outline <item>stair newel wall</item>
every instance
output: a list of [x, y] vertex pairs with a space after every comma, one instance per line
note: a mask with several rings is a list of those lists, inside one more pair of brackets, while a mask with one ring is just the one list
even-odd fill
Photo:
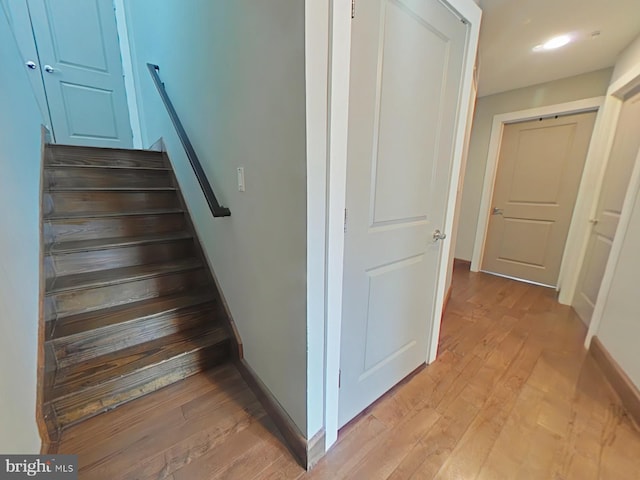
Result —
[[[233, 359], [240, 360], [243, 358], [243, 352], [242, 341], [232, 316], [223, 292], [209, 260], [205, 254], [199, 240], [199, 235], [190, 215], [185, 218], [187, 229], [192, 232], [198, 257], [208, 266], [208, 274], [213, 285], [215, 285], [216, 294], [219, 301], [220, 312], [225, 319], [232, 337], [231, 347]], [[179, 202], [184, 211], [188, 212], [189, 209], [172, 166], [171, 161], [163, 146], [162, 152], [165, 164], [171, 169], [171, 177], [177, 193]], [[217, 221], [231, 221], [229, 217], [221, 217]]]

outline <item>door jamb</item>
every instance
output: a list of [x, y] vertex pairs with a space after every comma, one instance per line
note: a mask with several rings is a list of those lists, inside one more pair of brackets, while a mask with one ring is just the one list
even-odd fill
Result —
[[627, 232], [631, 221], [634, 205], [637, 196], [640, 190], [640, 150], [635, 161], [630, 180], [629, 186], [626, 193], [619, 221], [603, 276], [600, 288], [585, 341], [585, 348], [589, 349], [592, 339], [597, 333], [602, 320], [603, 314], [612, 285], [614, 275], [619, 259]]
[[573, 114], [592, 111], [597, 111], [596, 119], [590, 143], [576, 200], [562, 260], [558, 282], [558, 286], [562, 285], [565, 280], [564, 276], [575, 276], [575, 272], [567, 268], [569, 253], [575, 250], [576, 237], [580, 237], [576, 231], [584, 212], [591, 203], [593, 189], [589, 187], [600, 172], [599, 157], [594, 147], [597, 141], [596, 134], [603, 119], [602, 108], [605, 97], [600, 96], [564, 103], [500, 114], [494, 116], [492, 126], [477, 226], [471, 265], [471, 271], [478, 272], [482, 264], [489, 222], [491, 202], [494, 190], [498, 167], [498, 162], [503, 134], [505, 125], [540, 118]]
[[127, 23], [127, 10], [124, 3], [125, 0], [114, 0], [114, 11], [118, 36], [118, 40], [124, 79], [125, 92], [128, 108], [132, 138], [132, 144], [134, 149], [143, 149], [143, 144], [141, 130], [141, 121], [139, 113], [138, 102], [135, 87], [132, 52], [130, 45], [129, 34]]
[[[638, 153], [623, 204], [619, 221], [594, 308], [585, 341], [585, 348], [589, 348], [593, 337], [597, 334], [612, 285], [615, 271], [630, 222], [636, 197], [640, 189], [640, 151]], [[615, 117], [613, 122], [609, 125], [604, 125], [601, 134], [609, 140], [606, 152], [602, 175], [593, 211], [597, 208], [597, 204], [604, 177], [604, 170], [608, 161], [617, 127], [617, 122], [625, 95], [640, 85], [640, 64], [637, 64], [631, 71], [610, 85], [605, 102], [605, 108], [609, 107]], [[585, 239], [585, 250], [591, 231], [589, 230]], [[578, 268], [578, 273], [581, 269], [584, 259], [584, 253]], [[575, 293], [575, 288], [571, 298], [571, 301]]]
[[[344, 233], [343, 228], [346, 191], [346, 179], [351, 28], [351, 0], [332, 0], [330, 33], [329, 86], [329, 167], [327, 197], [326, 293], [325, 346], [325, 413], [326, 449], [336, 442], [338, 430], [338, 417], [340, 352], [344, 255]], [[449, 233], [452, 227], [469, 104], [468, 100], [471, 90], [478, 43], [481, 14], [481, 10], [473, 0], [442, 0], [444, 4], [456, 11], [469, 24], [459, 107], [456, 122], [456, 132], [444, 230]], [[446, 264], [451, 244], [450, 233], [441, 247], [432, 329], [430, 333], [427, 363], [431, 363], [436, 357], [446, 280]]]
[[325, 296], [326, 300], [325, 315], [325, 396], [324, 400], [325, 452], [337, 441], [339, 422], [338, 418], [342, 308], [344, 245], [344, 216], [346, 197], [346, 175], [349, 101], [351, 33], [352, 0], [332, 0], [330, 8], [328, 75], [329, 79], [328, 148], [328, 168], [326, 198], [327, 211], [325, 260], [326, 270]]

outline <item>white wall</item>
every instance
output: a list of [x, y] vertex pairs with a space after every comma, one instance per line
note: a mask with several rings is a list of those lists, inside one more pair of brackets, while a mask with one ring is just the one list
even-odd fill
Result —
[[612, 84], [619, 80], [639, 65], [640, 65], [640, 34], [634, 41], [621, 52], [616, 62], [611, 79]]
[[0, 253], [0, 372], [0, 453], [39, 453], [41, 443], [35, 419], [36, 396], [39, 266], [39, 209], [40, 187], [41, 131], [42, 118], [23, 66], [22, 59], [10, 30], [4, 10], [0, 9], [0, 126]]
[[[637, 346], [640, 335], [640, 298], [638, 294], [638, 273], [640, 269], [640, 253], [638, 249], [640, 245], [640, 193], [637, 182], [640, 167], [637, 160], [635, 175], [631, 182], [627, 198], [630, 202], [625, 202], [620, 223], [605, 276], [611, 275], [611, 282], [607, 287], [603, 282], [602, 293], [598, 298], [589, 334], [595, 333], [612, 356], [627, 374], [635, 385], [640, 389], [640, 351]], [[640, 36], [621, 53], [615, 66], [612, 78], [612, 88], [616, 88], [623, 79], [631, 81], [634, 76], [640, 75]], [[621, 248], [618, 257], [614, 254], [619, 243]], [[623, 220], [630, 214], [628, 225]]]
[[[307, 429], [306, 209], [305, 74], [304, 2], [235, 0], [231, 2], [218, 0], [164, 0], [139, 0], [124, 3], [135, 72], [144, 147], [163, 137], [204, 248], [226, 298], [244, 344], [245, 358], [304, 434], [315, 434]], [[232, 217], [213, 220], [146, 68], [146, 62], [159, 64], [161, 77], [221, 203], [231, 209]], [[236, 169], [239, 165], [245, 167], [246, 193], [237, 192]]]
[[476, 105], [463, 188], [461, 209], [455, 253], [456, 258], [471, 260], [476, 230], [493, 119], [495, 115], [544, 106], [557, 104], [604, 95], [607, 89], [611, 75], [611, 68], [594, 72], [479, 98]]
[[638, 294], [638, 273], [640, 269], [640, 255], [638, 251], [640, 244], [640, 190], [636, 195], [629, 226], [624, 236], [619, 258], [615, 260], [615, 268], [609, 293], [605, 300], [604, 308], [597, 335], [601, 342], [639, 389], [640, 387], [640, 351], [637, 346], [640, 338], [640, 298]]

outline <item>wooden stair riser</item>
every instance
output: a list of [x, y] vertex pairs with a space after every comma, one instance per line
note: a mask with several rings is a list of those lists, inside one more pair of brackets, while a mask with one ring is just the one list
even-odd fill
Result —
[[73, 241], [92, 240], [104, 238], [115, 238], [132, 237], [149, 234], [160, 234], [184, 230], [186, 226], [184, 214], [179, 213], [171, 214], [137, 216], [105, 217], [74, 218], [45, 221], [44, 226], [44, 235], [47, 244]]
[[108, 191], [60, 191], [56, 192], [45, 193], [43, 199], [43, 212], [45, 218], [72, 215], [80, 215], [86, 212], [106, 214], [121, 214], [129, 212], [148, 211], [163, 209], [180, 209], [179, 201], [175, 191], [146, 191], [130, 192]]
[[47, 166], [69, 165], [70, 166], [98, 166], [115, 167], [138, 168], [156, 168], [163, 169], [167, 167], [163, 154], [161, 152], [149, 151], [131, 151], [115, 149], [100, 149], [76, 147], [58, 146], [51, 146], [49, 152], [49, 157], [46, 162]]
[[149, 318], [171, 312], [184, 310], [199, 306], [205, 306], [210, 303], [220, 304], [220, 300], [213, 289], [209, 287], [202, 290], [183, 292], [158, 298], [153, 298], [104, 309], [67, 317], [55, 322], [53, 333], [45, 338], [48, 341], [72, 336], [83, 335], [88, 332], [130, 322], [140, 318]]
[[95, 387], [83, 390], [73, 395], [51, 401], [59, 427], [65, 428], [141, 396], [152, 392], [228, 360], [229, 356], [229, 341], [225, 340], [219, 344], [214, 345], [173, 358], [165, 362], [133, 373], [127, 376], [103, 383]]
[[152, 170], [104, 168], [68, 167], [46, 167], [44, 174], [45, 190], [86, 189], [98, 189], [102, 188], [125, 189], [168, 188], [175, 188], [169, 170]]
[[208, 272], [201, 268], [156, 277], [93, 288], [72, 290], [53, 294], [48, 294], [45, 298], [45, 320], [50, 320], [67, 316], [111, 307], [150, 298], [154, 298], [179, 292], [191, 290], [199, 290], [210, 284]]
[[128, 322], [53, 340], [49, 342], [53, 347], [57, 360], [58, 366], [62, 368], [115, 351], [120, 350], [178, 333], [205, 326], [209, 324], [213, 325], [216, 315], [221, 312], [215, 303], [203, 306], [199, 305], [191, 308], [172, 311], [154, 316], [135, 319]]
[[121, 351], [115, 351], [101, 357], [57, 370], [54, 387], [50, 395], [46, 399], [59, 399], [69, 397], [111, 381], [126, 377], [139, 370], [143, 370], [155, 365], [165, 364], [168, 360], [218, 344], [228, 339], [228, 331], [222, 326], [218, 324], [210, 328], [200, 328], [187, 331], [140, 345], [134, 346]]
[[160, 263], [195, 256], [195, 248], [192, 238], [165, 243], [157, 243], [90, 251], [67, 253], [58, 253], [50, 255], [54, 275], [59, 276], [131, 266], [153, 263]]

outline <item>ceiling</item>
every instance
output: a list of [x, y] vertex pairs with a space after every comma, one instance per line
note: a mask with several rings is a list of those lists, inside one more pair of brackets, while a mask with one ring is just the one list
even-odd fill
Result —
[[[640, 0], [479, 0], [483, 12], [479, 48], [479, 97], [614, 66], [617, 55], [640, 33]], [[557, 35], [570, 32], [577, 39], [561, 49], [544, 52], [533, 52], [532, 48]], [[601, 34], [592, 37], [592, 33], [597, 31]]]

